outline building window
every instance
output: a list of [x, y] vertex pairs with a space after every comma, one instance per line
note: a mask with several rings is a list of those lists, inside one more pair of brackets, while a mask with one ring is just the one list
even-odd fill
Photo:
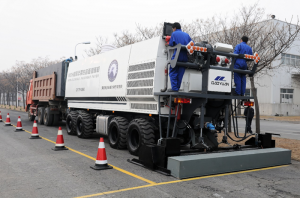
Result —
[[250, 97], [251, 96], [250, 89], [246, 89], [245, 91], [245, 95], [246, 97]]
[[281, 63], [285, 65], [294, 66], [300, 66], [300, 56], [288, 54], [282, 53], [281, 56]]
[[[245, 92], [245, 96], [248, 97], [253, 97], [253, 93], [252, 93], [251, 89], [246, 89]], [[257, 88], [254, 89], [257, 91]]]
[[293, 103], [293, 91], [295, 90], [291, 89], [280, 89], [280, 103]]

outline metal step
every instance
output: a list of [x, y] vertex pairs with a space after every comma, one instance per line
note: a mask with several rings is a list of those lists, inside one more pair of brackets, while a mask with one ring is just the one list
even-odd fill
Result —
[[217, 174], [239, 171], [276, 166], [290, 164], [291, 162], [291, 150], [279, 148], [270, 148], [266, 149], [249, 150], [208, 154], [190, 155], [173, 157], [169, 157], [168, 160], [167, 169], [171, 170], [171, 175], [179, 179], [195, 177]]
[[176, 117], [176, 115], [170, 114], [172, 115], [166, 114], [161, 114], [158, 116], [163, 117]]
[[235, 118], [246, 118], [246, 116], [232, 116]]

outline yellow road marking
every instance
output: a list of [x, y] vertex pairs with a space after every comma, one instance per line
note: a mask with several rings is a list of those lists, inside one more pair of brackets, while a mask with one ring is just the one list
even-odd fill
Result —
[[[115, 169], [121, 172], [136, 178], [140, 180], [144, 181], [151, 184], [156, 184], [156, 183], [150, 180], [144, 178], [140, 176], [134, 174], [130, 172], [120, 168], [113, 165], [109, 164], [111, 166]], [[67, 148], [71, 151], [88, 158], [93, 160], [95, 161], [96, 159], [90, 156], [76, 150], [69, 147], [65, 147]], [[57, 143], [53, 141], [41, 136], [38, 136], [41, 138], [52, 143], [56, 144]], [[26, 130], [23, 130], [26, 132], [31, 134], [31, 132]], [[15, 127], [17, 126], [13, 125], [11, 125]]]
[[[117, 190], [104, 192], [95, 194], [88, 195], [77, 197], [75, 198], [85, 198], [97, 196], [110, 194], [127, 191], [144, 188], [169, 184], [196, 180], [208, 178], [219, 177], [223, 176], [239, 174], [253, 172], [278, 168], [289, 166], [290, 165], [285, 165], [270, 167], [265, 168], [248, 170], [235, 172], [220, 174], [206, 176], [191, 178], [179, 180], [170, 181], [166, 182], [156, 183], [134, 174], [110, 164], [108, 164], [112, 166], [117, 170], [141, 180], [142, 180], [151, 184], [146, 185], [128, 188], [121, 189]], [[90, 156], [80, 152], [71, 148], [67, 147], [70, 150], [78, 154], [93, 160], [97, 160], [96, 159]], [[56, 142], [40, 136], [43, 139], [52, 143], [56, 144]], [[31, 132], [24, 130], [25, 131], [31, 134]], [[16, 127], [15, 125], [12, 126]]]
[[199, 177], [184, 179], [180, 180], [176, 180], [167, 182], [163, 182], [159, 183], [146, 185], [134, 187], [121, 189], [112, 191], [110, 191], [99, 193], [88, 195], [77, 197], [74, 198], [84, 198], [93, 197], [97, 196], [110, 194], [127, 191], [144, 188], [163, 185], [169, 184], [182, 182], [196, 180], [208, 178], [225, 176], [230, 175], [245, 173], [259, 171], [272, 169], [284, 167], [288, 166], [290, 165], [280, 165], [282, 166], [277, 166], [265, 168], [248, 170], [244, 171], [235, 172], [222, 174], [212, 175]]
[[155, 186], [157, 186], [157, 184], [148, 184], [150, 185], [145, 185], [136, 187], [121, 189], [112, 191], [108, 191], [106, 192], [100, 193], [89, 195], [77, 197], [75, 198], [85, 198], [97, 196], [110, 194], [120, 192], [128, 191], [137, 189], [150, 187]]

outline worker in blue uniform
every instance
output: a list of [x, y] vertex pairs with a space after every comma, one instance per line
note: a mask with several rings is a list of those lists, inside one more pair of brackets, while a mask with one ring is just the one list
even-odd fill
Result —
[[[173, 32], [170, 39], [169, 44], [169, 46], [174, 46], [178, 44], [186, 45], [192, 40], [189, 35], [181, 30], [181, 25], [177, 22], [172, 25]], [[183, 76], [185, 71], [185, 67], [177, 66], [173, 68], [170, 65], [169, 74], [170, 80], [172, 88], [173, 89], [168, 89], [168, 92], [178, 92], [180, 88]], [[177, 62], [187, 62], [188, 60], [187, 52], [186, 51], [181, 51], [179, 54]], [[173, 60], [175, 58], [176, 50], [176, 48], [171, 59]]]
[[[234, 80], [236, 87], [234, 96], [235, 95], [244, 96], [246, 87], [246, 78], [245, 74], [238, 73], [234, 73]], [[248, 39], [248, 37], [247, 36], [243, 36], [241, 39], [241, 43], [236, 46], [234, 52], [236, 54], [244, 54], [253, 55], [252, 49], [251, 47], [247, 45]], [[236, 59], [234, 66], [235, 69], [238, 69], [247, 70], [247, 64], [245, 59]]]
[[64, 61], [73, 62], [73, 58], [71, 57], [67, 59]]

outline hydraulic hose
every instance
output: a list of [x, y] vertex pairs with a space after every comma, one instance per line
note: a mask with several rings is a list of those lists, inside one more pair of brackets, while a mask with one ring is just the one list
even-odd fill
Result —
[[[185, 124], [189, 131], [190, 139], [186, 144], [180, 146], [186, 146], [190, 144], [191, 142], [193, 147], [195, 143], [195, 140], [192, 139], [195, 138], [194, 131], [190, 125], [185, 121], [182, 122]], [[177, 128], [177, 125], [176, 126]]]
[[240, 140], [236, 140], [232, 139], [230, 135], [227, 133], [227, 135], [231, 140], [235, 142], [239, 142], [243, 141], [251, 136], [253, 135], [245, 136], [241, 139]]

